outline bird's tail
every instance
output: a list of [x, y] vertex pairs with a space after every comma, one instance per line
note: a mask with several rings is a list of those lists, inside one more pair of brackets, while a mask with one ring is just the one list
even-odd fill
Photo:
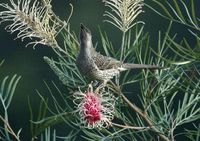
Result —
[[152, 70], [161, 69], [165, 69], [167, 68], [153, 65], [151, 65], [139, 64], [125, 63], [122, 65], [122, 68], [127, 69], [148, 69]]

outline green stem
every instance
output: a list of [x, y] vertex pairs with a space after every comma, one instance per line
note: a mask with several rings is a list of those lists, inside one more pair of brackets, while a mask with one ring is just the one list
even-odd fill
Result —
[[125, 34], [127, 33], [123, 31], [122, 38], [121, 50], [120, 59], [121, 63], [123, 60], [124, 53], [125, 39]]
[[139, 127], [126, 125], [123, 125], [115, 123], [111, 123], [112, 125], [118, 127], [126, 129], [140, 130], [146, 130], [151, 128], [149, 127]]
[[[126, 32], [124, 31], [123, 30], [122, 39], [121, 48], [120, 61], [123, 62], [124, 52], [125, 40], [125, 36]], [[120, 87], [119, 81], [120, 79], [120, 73], [116, 78], [116, 80], [115, 80], [118, 87], [119, 89]]]
[[[0, 95], [0, 101], [2, 101], [2, 105], [4, 110], [4, 118], [3, 117], [1, 117], [1, 115], [0, 115], [0, 119], [4, 122], [5, 134], [6, 134], [6, 136], [10, 140], [10, 137], [8, 133], [7, 130], [8, 132], [7, 125], [5, 121], [8, 121], [8, 113], [7, 113], [7, 106], [5, 104], [3, 97]], [[4, 120], [5, 119], [5, 120]]]

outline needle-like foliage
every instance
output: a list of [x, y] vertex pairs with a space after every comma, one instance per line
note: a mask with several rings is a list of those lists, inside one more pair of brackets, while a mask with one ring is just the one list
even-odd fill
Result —
[[[178, 2], [174, 0], [170, 2], [166, 1], [152, 0], [145, 5], [163, 17], [172, 21], [166, 31], [159, 32], [157, 37], [157, 46], [152, 48], [150, 42], [150, 34], [146, 33], [144, 29], [144, 25], [140, 26], [141, 21], [137, 22], [136, 17], [143, 11], [142, 8], [144, 4], [144, 0], [102, 0], [109, 9], [104, 15], [108, 19], [104, 19], [122, 31], [121, 50], [115, 48], [112, 43], [116, 41], [110, 37], [99, 27], [101, 43], [96, 46], [97, 50], [103, 50], [102, 54], [116, 58], [123, 62], [143, 64], [152, 64], [166, 68], [158, 70], [125, 71], [116, 79], [109, 81], [105, 87], [98, 89], [97, 85], [93, 82], [88, 81], [78, 70], [76, 64], [76, 59], [79, 49], [79, 43], [75, 33], [72, 32], [68, 22], [60, 20], [51, 9], [51, 4], [49, 0], [42, 0], [42, 4], [35, 0], [31, 5], [31, 0], [17, 0], [17, 4], [12, 0], [10, 0], [10, 4], [0, 4], [5, 10], [0, 12], [0, 17], [3, 22], [8, 22], [7, 28], [12, 32], [18, 31], [18, 38], [22, 38], [31, 37], [40, 39], [34, 42], [29, 41], [35, 45], [39, 43], [46, 45], [51, 46], [58, 58], [53, 58], [45, 56], [44, 59], [55, 74], [64, 85], [59, 86], [53, 82], [49, 84], [45, 82], [45, 87], [48, 93], [48, 99], [40, 91], [36, 91], [41, 100], [37, 116], [33, 112], [33, 108], [30, 101], [29, 106], [31, 118], [31, 126], [32, 140], [39, 137], [41, 140], [80, 140], [78, 139], [91, 141], [98, 140], [134, 141], [143, 140], [154, 140], [173, 141], [181, 137], [192, 140], [199, 139], [199, 129], [200, 111], [199, 107], [200, 97], [200, 86], [199, 55], [197, 51], [193, 49], [187, 40], [183, 38], [183, 42], [179, 44], [176, 40], [177, 35], [171, 36], [171, 28], [173, 25], [173, 21], [181, 23], [189, 28], [189, 32], [198, 40], [197, 49], [199, 45], [199, 35], [194, 31], [199, 31], [199, 18], [196, 17], [194, 0], [190, 0], [191, 8], [191, 12], [185, 1], [181, 0]], [[10, 104], [13, 94], [11, 90], [0, 96], [3, 107]], [[50, 131], [58, 124], [71, 129], [66, 131], [66, 136], [59, 137], [59, 130]], [[62, 33], [63, 44], [58, 45], [56, 37], [58, 33]], [[163, 10], [164, 14], [156, 10], [152, 3], [156, 4]], [[10, 133], [5, 130], [1, 130], [5, 138], [9, 138]], [[186, 127], [189, 123], [193, 129], [178, 130]], [[8, 87], [10, 89], [16, 78], [16, 75], [11, 81]], [[101, 121], [106, 121], [106, 126], [100, 126], [105, 123]], [[173, 53], [173, 56], [169, 56], [169, 51]], [[7, 119], [6, 113], [3, 122]], [[4, 88], [5, 79], [2, 86]], [[3, 93], [4, 89], [0, 91]], [[107, 95], [100, 95], [105, 93]]]
[[[178, 0], [180, 1], [174, 0], [170, 1], [170, 0], [163, 1], [159, 0], [153, 0], [149, 2], [151, 3], [146, 4], [146, 6], [162, 17], [171, 21], [175, 23], [183, 24], [188, 31], [196, 40], [196, 46], [192, 46], [188, 43], [187, 39], [184, 38], [181, 43], [177, 43], [172, 37], [168, 37], [168, 41], [170, 45], [171, 50], [181, 57], [186, 60], [195, 61], [200, 61], [199, 53], [200, 43], [200, 18], [198, 14], [198, 9], [199, 1], [195, 0], [189, 0], [191, 1], [183, 0]], [[154, 7], [150, 6], [153, 4], [157, 5]]]
[[1, 81], [0, 94], [0, 106], [2, 110], [3, 108], [3, 115], [0, 115], [0, 122], [4, 124], [2, 125], [4, 126], [0, 127], [0, 139], [5, 140], [9, 140], [14, 139], [18, 141], [20, 141], [19, 135], [21, 130], [19, 130], [17, 134], [15, 133], [10, 125], [8, 112], [8, 108], [9, 108], [12, 101], [15, 90], [18, 83], [21, 77], [16, 75], [15, 75], [9, 80], [11, 81], [7, 80], [10, 78], [8, 76], [4, 78], [2, 82]]

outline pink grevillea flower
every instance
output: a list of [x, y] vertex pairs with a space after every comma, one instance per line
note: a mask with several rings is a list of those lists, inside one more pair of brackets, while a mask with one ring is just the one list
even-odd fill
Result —
[[94, 93], [91, 85], [90, 84], [88, 91], [84, 93], [81, 92], [81, 91], [74, 93], [75, 100], [74, 101], [74, 102], [77, 106], [77, 111], [80, 117], [81, 123], [88, 128], [94, 128], [96, 127], [101, 128], [105, 128], [109, 126], [111, 122], [111, 121], [114, 117], [114, 111], [115, 99], [110, 93], [103, 90], [97, 94], [98, 93]]

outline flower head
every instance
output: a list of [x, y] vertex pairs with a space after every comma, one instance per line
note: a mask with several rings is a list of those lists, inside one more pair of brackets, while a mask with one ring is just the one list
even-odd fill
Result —
[[110, 125], [111, 121], [114, 117], [114, 107], [115, 101], [114, 97], [104, 90], [97, 94], [93, 92], [92, 86], [90, 84], [88, 91], [84, 93], [83, 93], [80, 91], [79, 91], [75, 93], [74, 94], [75, 99], [74, 102], [77, 106], [77, 111], [79, 114], [81, 121], [86, 127], [91, 128], [97, 127], [101, 128], [103, 127], [107, 127]]
[[106, 3], [104, 4], [112, 10], [112, 13], [106, 10], [104, 16], [108, 16], [107, 17], [112, 20], [105, 20], [105, 21], [110, 23], [117, 27], [118, 28], [122, 31], [126, 32], [128, 30], [138, 23], [143, 23], [142, 21], [136, 22], [135, 21], [136, 17], [142, 12], [142, 6], [144, 5], [143, 2], [145, 0], [104, 0], [102, 1]]

